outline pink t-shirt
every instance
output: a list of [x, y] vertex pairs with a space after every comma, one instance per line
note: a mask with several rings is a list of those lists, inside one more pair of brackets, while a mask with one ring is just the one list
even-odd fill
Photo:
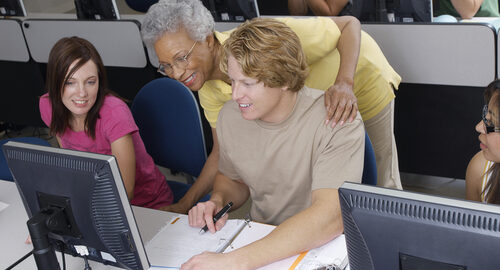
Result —
[[[172, 204], [173, 200], [173, 194], [166, 181], [164, 176], [155, 165], [151, 156], [147, 153], [130, 110], [124, 102], [115, 96], [108, 95], [105, 99], [102, 107], [100, 111], [100, 118], [96, 121], [95, 141], [83, 131], [77, 133], [69, 128], [62, 134], [58, 134], [61, 141], [61, 147], [76, 150], [111, 155], [111, 143], [127, 134], [131, 134], [133, 140], [136, 163], [136, 167], [134, 197], [130, 202], [134, 205], [157, 209], [162, 206]], [[50, 127], [52, 112], [52, 108], [47, 93], [40, 98], [39, 104], [41, 117], [45, 124]]]

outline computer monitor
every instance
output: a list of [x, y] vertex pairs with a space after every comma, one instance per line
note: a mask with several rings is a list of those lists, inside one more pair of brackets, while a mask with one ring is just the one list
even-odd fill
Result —
[[23, 1], [21, 0], [0, 0], [0, 16], [26, 16], [26, 12]]
[[38, 269], [60, 269], [55, 254], [54, 249], [74, 256], [85, 257], [91, 260], [125, 269], [149, 269], [149, 264], [128, 199], [116, 160], [113, 156], [28, 144], [11, 141], [3, 145], [3, 151], [29, 217], [28, 226], [35, 250], [45, 250], [45, 254], [34, 253]]
[[257, 2], [256, 0], [202, 0], [203, 3], [211, 13], [214, 18], [215, 22], [242, 22], [246, 20], [251, 19], [255, 17], [259, 17], [259, 12]]
[[349, 265], [351, 270], [415, 270], [419, 269], [432, 270], [475, 270], [498, 269], [500, 265], [499, 249], [500, 245], [500, 206], [408, 192], [346, 182], [339, 189], [339, 195], [348, 252]]
[[387, 4], [388, 12], [389, 12], [393, 9], [395, 22], [432, 22], [433, 12], [433, 0], [386, 0], [390, 3]]
[[362, 22], [405, 22], [403, 23], [412, 22], [432, 22], [433, 12], [433, 4], [432, 0], [353, 0], [349, 9], [348, 8], [350, 14], [356, 17]]
[[362, 22], [387, 22], [388, 20], [385, 0], [352, 0], [347, 4], [348, 6], [346, 9], [348, 14], [356, 17]]
[[77, 16], [78, 19], [97, 20], [116, 20], [120, 19], [119, 12], [115, 0], [74, 0]]

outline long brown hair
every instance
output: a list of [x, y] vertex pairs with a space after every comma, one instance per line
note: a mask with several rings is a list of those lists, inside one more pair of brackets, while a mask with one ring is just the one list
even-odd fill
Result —
[[[492, 167], [485, 173], [487, 174], [492, 173], [486, 186], [482, 193], [487, 203], [500, 204], [500, 163], [494, 163]], [[489, 104], [492, 98], [496, 108], [500, 111], [500, 80], [495, 80], [488, 85], [484, 93], [485, 104]], [[497, 114], [498, 119], [497, 123], [500, 123], [500, 114]], [[487, 192], [485, 191], [490, 190]]]
[[[87, 114], [85, 121], [85, 131], [88, 136], [95, 140], [95, 130], [97, 119], [99, 119], [99, 112], [103, 104], [105, 96], [111, 93], [107, 86], [107, 78], [104, 66], [100, 56], [95, 47], [88, 41], [78, 37], [77, 36], [61, 38], [53, 47], [50, 52], [47, 66], [46, 81], [45, 89], [49, 94], [49, 98], [52, 108], [52, 118], [50, 128], [52, 135], [63, 134], [70, 125], [71, 113], [65, 106], [62, 101], [62, 96], [66, 82], [78, 69], [91, 59], [97, 67], [99, 81], [97, 97], [95, 103]], [[78, 61], [73, 68], [69, 70], [70, 66], [76, 60]]]

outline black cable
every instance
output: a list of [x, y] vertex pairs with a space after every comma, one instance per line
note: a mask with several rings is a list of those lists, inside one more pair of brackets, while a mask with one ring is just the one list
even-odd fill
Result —
[[30, 252], [25, 255], [17, 261], [5, 269], [5, 270], [9, 270], [13, 268], [27, 258], [31, 255], [33, 254], [33, 250], [30, 251]]
[[62, 258], [63, 270], [66, 270], [65, 255], [64, 248], [65, 246], [63, 242], [61, 241], [57, 241], [58, 248], [60, 249], [61, 254]]
[[85, 256], [83, 256], [85, 262], [85, 266], [84, 270], [92, 270], [92, 269], [89, 264], [88, 261], [87, 257]]
[[62, 258], [63, 270], [66, 270], [65, 258], [65, 254], [62, 250], [61, 255], [62, 253]]

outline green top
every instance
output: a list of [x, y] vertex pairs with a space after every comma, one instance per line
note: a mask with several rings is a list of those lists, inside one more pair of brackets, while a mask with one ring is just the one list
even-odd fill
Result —
[[[500, 17], [499, 9], [498, 0], [484, 0], [480, 8], [474, 17]], [[439, 10], [434, 12], [434, 16], [437, 16], [445, 14], [451, 15], [455, 17], [461, 17], [453, 6], [450, 0], [439, 0]]]

